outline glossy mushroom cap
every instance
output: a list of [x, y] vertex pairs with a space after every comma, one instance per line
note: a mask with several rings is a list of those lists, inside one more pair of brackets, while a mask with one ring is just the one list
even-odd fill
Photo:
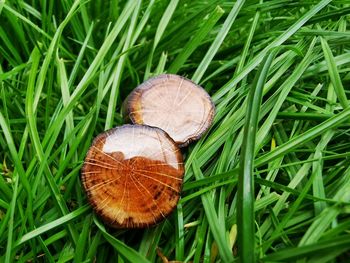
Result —
[[184, 170], [182, 155], [177, 145], [165, 132], [158, 128], [139, 125], [125, 125], [110, 130], [99, 135], [95, 139], [87, 154], [82, 170], [82, 181], [89, 200], [95, 211], [108, 225], [118, 228], [140, 228], [154, 225], [171, 213], [177, 204], [181, 189]]
[[165, 74], [150, 79], [137, 87], [128, 97], [126, 103], [126, 108], [125, 112], [133, 123], [138, 124], [143, 124], [161, 128], [168, 133], [171, 138], [181, 147], [187, 146], [191, 141], [199, 139], [204, 132], [211, 126], [214, 115], [215, 109], [213, 102], [207, 92], [201, 87], [186, 78], [177, 75]]

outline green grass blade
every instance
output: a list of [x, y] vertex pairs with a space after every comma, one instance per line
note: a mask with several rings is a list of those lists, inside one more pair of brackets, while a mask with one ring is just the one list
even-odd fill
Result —
[[263, 258], [264, 261], [273, 262], [289, 261], [294, 260], [298, 258], [302, 258], [308, 255], [312, 256], [320, 252], [329, 251], [333, 249], [343, 247], [341, 248], [349, 247], [350, 243], [350, 235], [344, 235], [339, 237], [333, 238], [325, 241], [321, 241], [317, 243], [312, 245], [308, 245], [301, 248], [290, 248], [281, 250], [267, 256]]
[[255, 151], [255, 146], [256, 134], [263, 91], [264, 86], [270, 66], [275, 55], [274, 51], [264, 59], [264, 63], [260, 66], [248, 97], [248, 104], [244, 129], [244, 137], [242, 145], [242, 149], [240, 167], [240, 171], [238, 181], [237, 220], [238, 234], [238, 245], [240, 262], [255, 262], [255, 235], [254, 212], [254, 203], [255, 199], [254, 192], [254, 179], [253, 175]]
[[19, 246], [28, 241], [39, 236], [44, 233], [50, 230], [65, 224], [81, 216], [91, 209], [88, 205], [83, 206], [85, 207], [81, 207], [74, 211], [49, 223], [35, 229], [30, 232], [29, 232], [24, 235], [18, 240], [16, 241], [15, 246]]
[[[38, 159], [42, 164], [45, 169], [46, 170], [44, 174], [47, 181], [50, 187], [51, 192], [56, 204], [62, 215], [66, 215], [68, 213], [68, 209], [66, 204], [59, 192], [59, 189], [54, 180], [51, 171], [48, 166], [39, 136], [36, 123], [36, 119], [34, 107], [35, 103], [34, 102], [35, 97], [34, 86], [34, 80], [36, 75], [36, 71], [35, 67], [33, 67], [29, 78], [26, 99], [26, 105], [25, 103], [30, 136], [35, 148], [36, 153], [38, 157]], [[69, 230], [73, 241], [76, 242], [77, 236], [76, 230], [70, 225], [68, 225]]]
[[[219, 252], [223, 261], [226, 262], [233, 262], [233, 256], [228, 243], [226, 239], [226, 233], [222, 231], [222, 227], [217, 224], [218, 220], [213, 201], [209, 193], [204, 193], [201, 197], [205, 213], [207, 217], [209, 226], [212, 234], [214, 238], [218, 245]], [[192, 164], [193, 170], [197, 179], [203, 178], [203, 175], [195, 160]]]
[[305, 133], [295, 137], [286, 143], [277, 147], [272, 151], [258, 158], [255, 163], [258, 166], [265, 164], [283, 154], [290, 151], [296, 147], [300, 146], [312, 139], [316, 137], [321, 135], [321, 134], [337, 125], [347, 121], [350, 115], [350, 110], [346, 109], [327, 120], [316, 126], [310, 129]]
[[[105, 125], [105, 131], [113, 127], [113, 123], [116, 110], [117, 101], [119, 96], [119, 88], [124, 67], [126, 58], [127, 58], [127, 54], [123, 54], [119, 59], [113, 78], [113, 83], [111, 88], [111, 92], [108, 105], [107, 114]], [[133, 32], [135, 28], [138, 15], [141, 3], [141, 1], [135, 1], [137, 4], [132, 15], [131, 20], [127, 34], [124, 46], [122, 52], [124, 52], [132, 47], [133, 43], [132, 42]]]
[[91, 226], [91, 216], [89, 216], [85, 218], [85, 219], [82, 230], [77, 243], [77, 248], [75, 251], [74, 261], [77, 262], [81, 262], [83, 261], [83, 257], [85, 254], [86, 246], [88, 238], [89, 232], [89, 230]]
[[13, 197], [10, 204], [9, 212], [10, 216], [9, 220], [8, 231], [7, 239], [6, 252], [4, 262], [7, 263], [13, 262], [12, 253], [13, 246], [14, 222], [15, 208], [17, 200], [18, 186], [19, 181], [17, 176], [15, 174], [13, 177], [14, 188], [13, 191]]
[[349, 107], [349, 103], [342, 83], [332, 52], [327, 42], [324, 38], [321, 38], [321, 43], [322, 47], [325, 57], [325, 59], [327, 63], [329, 75], [335, 91], [339, 100], [341, 106], [345, 109], [345, 108]]
[[70, 20], [74, 14], [75, 10], [77, 9], [79, 5], [79, 1], [75, 1], [66, 17], [60, 25], [51, 42], [48, 50], [43, 62], [37, 81], [36, 86], [37, 88], [33, 102], [34, 103], [33, 107], [35, 112], [43, 89], [46, 78], [45, 78], [54, 52], [57, 47], [57, 44], [61, 35], [62, 34], [65, 27]]
[[184, 229], [183, 214], [182, 205], [180, 202], [177, 206], [177, 220], [176, 229], [177, 233], [176, 238], [176, 259], [181, 260], [183, 260], [184, 256]]
[[129, 247], [125, 244], [108, 233], [103, 225], [94, 217], [94, 222], [97, 226], [106, 240], [124, 257], [130, 262], [150, 263], [149, 262], [149, 261], [143, 257], [136, 251]]
[[151, 77], [150, 76], [151, 69], [153, 58], [154, 52], [158, 44], [164, 33], [166, 28], [168, 25], [170, 20], [173, 15], [178, 4], [179, 0], [170, 0], [170, 2], [168, 5], [166, 10], [165, 10], [159, 23], [155, 34], [152, 48], [150, 53], [148, 57], [146, 68], [144, 76], [144, 80], [146, 80]]
[[285, 80], [280, 87], [281, 91], [277, 99], [274, 104], [273, 108], [259, 130], [258, 131], [256, 140], [259, 145], [258, 150], [260, 149], [264, 139], [267, 135], [271, 128], [274, 122], [276, 117], [287, 97], [293, 87], [313, 60], [315, 59], [315, 55], [313, 53], [314, 46], [317, 40], [314, 38], [310, 45], [309, 49], [307, 53], [304, 58], [290, 76], [290, 77]]
[[192, 79], [195, 83], [199, 83], [208, 67], [218, 50], [227, 35], [235, 20], [245, 1], [243, 0], [237, 0], [234, 5], [224, 23], [220, 31], [213, 42], [208, 51], [195, 72], [192, 77]]
[[224, 10], [219, 6], [218, 5], [212, 13], [211, 11], [211, 14], [198, 31], [189, 42], [188, 42], [169, 67], [167, 71], [169, 73], [171, 73], [176, 74], [190, 56], [212, 29], [220, 18], [224, 13]]
[[[267, 53], [269, 51], [273, 48], [279, 46], [283, 43], [299, 30], [302, 26], [316, 14], [331, 2], [331, 0], [322, 0], [316, 5], [306, 13], [287, 30], [277, 38], [265, 48], [247, 64], [237, 76], [230, 81], [221, 89], [217, 93], [213, 95], [213, 100], [218, 101], [222, 97], [234, 86], [238, 83], [255, 68], [257, 67]], [[228, 96], [227, 100], [231, 98]]]

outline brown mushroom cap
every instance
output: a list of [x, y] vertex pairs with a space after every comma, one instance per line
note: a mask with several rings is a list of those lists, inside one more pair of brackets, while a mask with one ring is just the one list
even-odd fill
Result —
[[202, 87], [183, 77], [171, 74], [164, 74], [150, 79], [137, 87], [128, 97], [126, 103], [126, 108], [125, 112], [133, 123], [138, 124], [143, 124], [161, 128], [169, 134], [180, 147], [187, 146], [191, 141], [199, 139], [201, 136], [210, 126], [214, 117], [215, 107], [209, 95]]
[[87, 154], [82, 170], [82, 182], [89, 200], [95, 211], [108, 225], [118, 228], [137, 228], [146, 227], [157, 223], [170, 214], [177, 204], [181, 189], [184, 170], [182, 155], [177, 145], [162, 129], [140, 125], [125, 125], [102, 133], [96, 137]]

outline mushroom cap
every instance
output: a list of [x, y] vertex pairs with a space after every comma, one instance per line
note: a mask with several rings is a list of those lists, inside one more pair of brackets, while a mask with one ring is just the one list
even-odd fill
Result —
[[82, 182], [89, 200], [95, 211], [109, 226], [117, 228], [141, 228], [156, 224], [170, 214], [176, 206], [179, 199], [184, 171], [183, 161], [181, 151], [172, 139], [162, 129], [141, 125], [124, 125], [102, 133], [95, 138], [88, 152], [81, 172]]
[[171, 74], [163, 74], [148, 80], [134, 89], [127, 99], [126, 106], [126, 112], [131, 121], [136, 124], [143, 124], [161, 128], [168, 133], [171, 138], [181, 147], [187, 146], [192, 141], [199, 139], [204, 132], [209, 128], [212, 123], [215, 112], [215, 107], [208, 93], [201, 87], [190, 80], [180, 76]]

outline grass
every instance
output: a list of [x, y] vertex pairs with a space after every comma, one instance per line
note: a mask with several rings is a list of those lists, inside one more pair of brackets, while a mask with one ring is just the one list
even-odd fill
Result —
[[[349, 157], [350, 113], [349, 102], [350, 66], [348, 25], [350, 16], [349, 1], [240, 1], [232, 2], [219, 0], [205, 1], [140, 1], [8, 1], [0, 0], [0, 257], [0, 262], [117, 262], [161, 262], [157, 248], [170, 260], [201, 262], [344, 262], [350, 256], [350, 178]], [[186, 171], [181, 199], [176, 210], [167, 220], [152, 228], [141, 230], [114, 230], [106, 227], [94, 214], [88, 204], [80, 182], [80, 167], [93, 138], [102, 131], [122, 124], [121, 107], [123, 101], [133, 88], [149, 77], [166, 72], [183, 75], [202, 85], [211, 95], [216, 105], [214, 124], [205, 136], [185, 149]]]

